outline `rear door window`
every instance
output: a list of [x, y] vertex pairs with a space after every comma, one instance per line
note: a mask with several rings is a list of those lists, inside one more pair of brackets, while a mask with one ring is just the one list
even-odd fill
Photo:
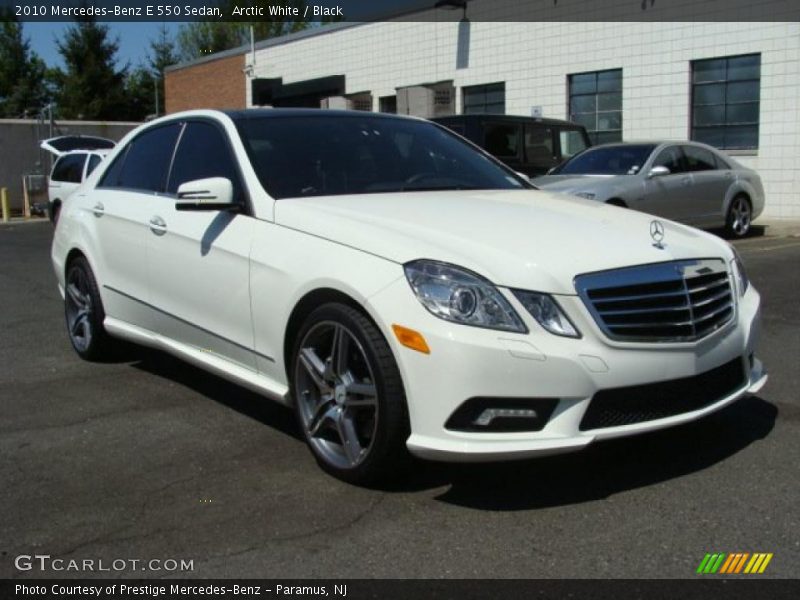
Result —
[[55, 164], [51, 178], [54, 181], [74, 183], [80, 183], [82, 180], [83, 170], [87, 155], [84, 153], [76, 153], [62, 156]]
[[176, 141], [182, 124], [174, 123], [148, 130], [137, 136], [117, 158], [114, 163], [104, 175], [100, 185], [104, 187], [115, 187], [152, 192], [162, 192], [165, 186], [167, 173], [174, 150]]
[[684, 158], [680, 148], [676, 146], [672, 146], [666, 148], [660, 152], [653, 162], [653, 167], [659, 166], [663, 166], [669, 169], [671, 174], [681, 173], [685, 171]]
[[484, 146], [487, 151], [497, 157], [504, 158], [517, 158], [520, 154], [521, 125], [517, 124], [495, 123], [489, 122], [484, 125]]
[[551, 167], [556, 163], [554, 145], [554, 132], [552, 128], [539, 125], [525, 124], [525, 147], [526, 163], [547, 168]]
[[562, 159], [566, 159], [571, 157], [587, 148], [587, 144], [582, 130], [570, 129], [563, 129], [559, 131], [560, 150]]
[[713, 170], [717, 169], [713, 154], [709, 151], [703, 148], [695, 146], [683, 146], [683, 150], [686, 157], [687, 169], [691, 172]]

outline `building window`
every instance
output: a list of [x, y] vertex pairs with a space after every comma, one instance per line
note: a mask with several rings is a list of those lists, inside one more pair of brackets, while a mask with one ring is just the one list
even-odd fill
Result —
[[760, 95], [760, 54], [692, 61], [692, 98], [691, 139], [723, 149], [754, 149], [758, 147]]
[[396, 94], [391, 96], [385, 96], [379, 98], [379, 111], [383, 113], [397, 114], [397, 98]]
[[586, 127], [593, 144], [599, 144], [611, 142], [618, 142], [622, 140], [622, 69], [568, 75], [569, 97], [569, 110], [570, 120]]
[[463, 114], [491, 113], [494, 114], [505, 114], [505, 82], [484, 85], [471, 86], [463, 88]]

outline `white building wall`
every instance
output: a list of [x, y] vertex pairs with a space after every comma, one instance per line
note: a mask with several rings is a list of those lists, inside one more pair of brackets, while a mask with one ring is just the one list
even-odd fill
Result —
[[[379, 97], [393, 95], [398, 87], [453, 79], [457, 90], [457, 110], [461, 112], [461, 87], [503, 81], [506, 87], [506, 113], [530, 116], [531, 106], [541, 106], [545, 117], [567, 118], [567, 74], [618, 68], [623, 69], [623, 139], [687, 139], [689, 135], [690, 103], [690, 64], [691, 60], [754, 53], [761, 53], [760, 149], [736, 155], [736, 159], [760, 172], [768, 195], [765, 216], [800, 219], [800, 23], [584, 22], [471, 22], [469, 68], [456, 70], [457, 21], [459, 14], [448, 13], [438, 22], [383, 22], [366, 24], [257, 50], [255, 77], [282, 77], [285, 83], [337, 74], [346, 75], [347, 93], [371, 91], [376, 111]], [[248, 107], [251, 102], [248, 84]]]

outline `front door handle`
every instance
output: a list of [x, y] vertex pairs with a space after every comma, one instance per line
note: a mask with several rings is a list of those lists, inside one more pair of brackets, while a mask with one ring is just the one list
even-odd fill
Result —
[[167, 231], [167, 226], [165, 221], [159, 216], [152, 216], [149, 222], [150, 229], [155, 235], [160, 236], [164, 235]]
[[101, 202], [97, 202], [92, 209], [93, 214], [98, 218], [103, 216], [105, 210], [104, 206]]

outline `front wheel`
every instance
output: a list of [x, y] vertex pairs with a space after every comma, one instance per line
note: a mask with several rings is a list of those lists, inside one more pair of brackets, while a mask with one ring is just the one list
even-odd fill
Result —
[[752, 219], [752, 208], [749, 199], [743, 195], [738, 195], [732, 201], [726, 217], [726, 231], [730, 237], [741, 238], [746, 236], [750, 231]]
[[374, 483], [396, 473], [408, 460], [405, 444], [409, 431], [405, 396], [398, 368], [387, 342], [375, 325], [362, 313], [345, 304], [331, 303], [322, 306], [311, 313], [301, 328], [294, 348], [291, 368], [296, 417], [310, 449], [323, 469], [340, 479], [357, 484]]

